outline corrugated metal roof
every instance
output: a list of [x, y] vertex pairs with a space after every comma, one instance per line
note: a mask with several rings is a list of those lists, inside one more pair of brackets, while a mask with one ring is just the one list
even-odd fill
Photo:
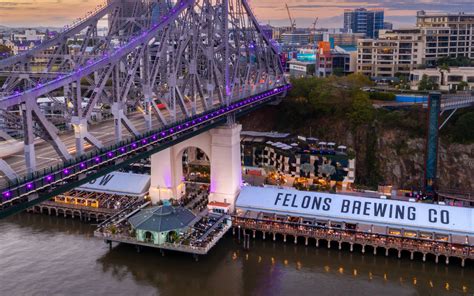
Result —
[[474, 208], [458, 207], [419, 203], [354, 196], [343, 194], [331, 194], [319, 192], [298, 191], [293, 189], [287, 190], [278, 188], [246, 186], [242, 188], [236, 203], [236, 207], [243, 210], [250, 210], [260, 212], [268, 212], [281, 215], [297, 216], [340, 221], [406, 228], [426, 231], [445, 232], [453, 234], [474, 235]]

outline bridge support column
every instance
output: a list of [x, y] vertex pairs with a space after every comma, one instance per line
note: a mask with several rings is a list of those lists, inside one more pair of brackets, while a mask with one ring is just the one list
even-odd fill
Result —
[[71, 118], [71, 122], [73, 126], [74, 130], [75, 141], [76, 151], [76, 155], [82, 155], [84, 152], [84, 146], [86, 140], [98, 148], [102, 148], [102, 143], [98, 139], [88, 132], [87, 125], [87, 119], [78, 117], [79, 116], [75, 116]]
[[33, 121], [32, 108], [26, 104], [22, 106], [22, 110], [24, 130], [24, 152], [26, 168], [28, 173], [33, 173], [36, 169], [36, 163], [35, 148], [34, 141], [35, 137], [33, 131]]
[[243, 126], [236, 124], [232, 124], [212, 129], [210, 132], [212, 140], [211, 145], [211, 181], [209, 201], [213, 201], [222, 202], [230, 204], [230, 211], [233, 212], [236, 198], [239, 193], [242, 180], [241, 163], [240, 132]]
[[180, 179], [176, 177], [178, 174], [182, 174], [182, 168], [179, 171], [178, 166], [182, 167], [181, 163], [175, 163], [174, 151], [174, 147], [170, 147], [151, 156], [151, 177], [149, 193], [153, 204], [161, 200], [168, 200], [172, 198], [180, 198], [184, 189], [184, 183], [180, 182]]
[[115, 101], [112, 105], [111, 111], [114, 118], [114, 125], [115, 139], [117, 143], [121, 142], [123, 140], [122, 129], [122, 119], [124, 116], [123, 108], [120, 103], [116, 102]]

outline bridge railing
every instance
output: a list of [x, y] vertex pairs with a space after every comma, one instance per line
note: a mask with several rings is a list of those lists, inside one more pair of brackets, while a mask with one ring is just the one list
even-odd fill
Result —
[[80, 181], [86, 178], [88, 174], [99, 172], [109, 166], [122, 162], [139, 154], [161, 146], [176, 139], [181, 136], [188, 133], [193, 133], [201, 127], [215, 123], [217, 121], [225, 120], [229, 114], [242, 111], [263, 103], [275, 96], [285, 92], [292, 86], [288, 85], [283, 85], [273, 89], [239, 101], [234, 102], [227, 106], [220, 106], [203, 113], [194, 116], [174, 123], [162, 128], [99, 150], [90, 152], [87, 154], [52, 168], [46, 169], [42, 172], [37, 172], [27, 177], [18, 180], [2, 190], [0, 206], [18, 201], [23, 198], [54, 189], [63, 186], [71, 181]]

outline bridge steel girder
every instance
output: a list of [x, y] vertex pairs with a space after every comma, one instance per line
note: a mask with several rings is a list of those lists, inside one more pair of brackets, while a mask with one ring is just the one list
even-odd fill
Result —
[[[0, 63], [0, 71], [15, 71], [10, 80], [17, 86], [6, 85], [0, 95], [0, 122], [12, 122], [15, 112], [25, 105], [27, 113], [22, 123], [25, 130], [20, 132], [29, 148], [25, 150], [25, 159], [29, 159], [29, 177], [37, 175], [34, 165], [35, 147], [33, 134], [49, 142], [66, 164], [94, 152], [94, 148], [104, 148], [102, 143], [88, 132], [91, 123], [95, 121], [93, 114], [113, 111], [116, 125], [116, 142], [138, 137], [142, 134], [189, 118], [267, 90], [287, 85], [275, 44], [264, 35], [246, 0], [180, 0], [171, 8], [166, 0], [111, 0], [108, 5], [73, 28], [26, 54]], [[70, 155], [56, 124], [80, 129], [75, 134], [76, 151]], [[129, 119], [129, 113], [143, 109], [146, 130], [139, 130]], [[61, 112], [60, 121], [43, 109], [39, 100], [43, 95], [52, 101], [51, 110]], [[97, 24], [107, 14], [110, 27], [104, 36], [99, 36]], [[67, 42], [77, 45], [79, 55], [72, 54]], [[35, 67], [40, 69], [41, 75], [30, 74]], [[84, 146], [85, 140], [93, 145], [87, 152]], [[153, 15], [157, 4], [160, 8], [160, 16]], [[129, 134], [122, 136], [122, 125], [128, 130]], [[157, 103], [164, 105], [158, 109]], [[9, 124], [10, 128], [17, 125]]]
[[5, 189], [1, 192], [0, 219], [16, 213], [59, 194], [63, 193], [92, 180], [159, 152], [182, 141], [186, 140], [226, 122], [230, 116], [242, 116], [286, 93], [291, 86], [287, 84], [254, 96], [236, 101], [228, 106], [219, 106], [202, 114], [194, 116], [184, 121], [175, 123], [133, 139], [110, 147], [99, 152], [91, 153], [87, 156], [76, 159], [55, 170], [51, 170], [42, 175], [38, 174], [29, 179], [24, 179], [13, 188]]

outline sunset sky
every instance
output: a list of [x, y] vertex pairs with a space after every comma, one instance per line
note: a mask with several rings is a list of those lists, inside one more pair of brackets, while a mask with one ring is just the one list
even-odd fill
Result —
[[[325, 27], [342, 27], [342, 11], [347, 8], [356, 8], [360, 7], [373, 8], [384, 8], [387, 20], [398, 26], [405, 26], [413, 24], [416, 11], [423, 9], [427, 11], [441, 12], [474, 12], [474, 0], [353, 0], [286, 0], [291, 9], [293, 15], [297, 20], [297, 25], [301, 27], [310, 25], [316, 16], [320, 18], [318, 26]], [[75, 18], [82, 16], [102, 1], [94, 0], [0, 0], [0, 25], [11, 26], [62, 26], [69, 23]], [[248, 0], [262, 23], [269, 23], [275, 25], [285, 25], [289, 24], [284, 6], [285, 1], [275, 0]]]

